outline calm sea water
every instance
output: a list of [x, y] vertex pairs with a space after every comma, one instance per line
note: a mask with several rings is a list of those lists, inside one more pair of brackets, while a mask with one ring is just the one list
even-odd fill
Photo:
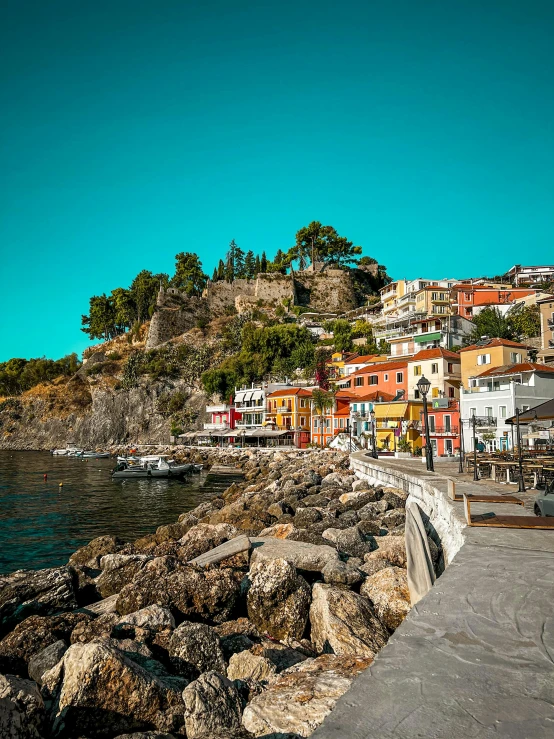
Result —
[[[205, 485], [205, 474], [187, 476], [184, 480], [111, 480], [110, 471], [115, 465], [114, 459], [96, 460], [83, 460], [52, 456], [48, 453], [0, 451], [0, 574], [20, 569], [35, 569], [63, 565], [76, 549], [98, 536], [108, 534], [118, 535], [128, 542], [153, 531], [160, 525], [176, 522], [178, 516], [213, 496], [218, 490], [212, 485]], [[48, 481], [43, 480], [44, 473], [48, 473]]]

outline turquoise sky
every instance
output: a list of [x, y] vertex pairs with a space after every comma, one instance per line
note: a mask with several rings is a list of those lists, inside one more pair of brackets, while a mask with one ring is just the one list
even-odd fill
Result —
[[290, 247], [297, 229], [314, 219], [333, 226], [387, 266], [393, 277], [454, 277], [501, 273], [516, 263], [554, 262], [554, 2], [531, 0], [310, 2], [123, 0], [4, 0], [0, 13], [0, 237], [2, 280], [0, 299], [1, 360], [14, 356], [60, 356], [88, 345], [79, 323], [91, 295], [127, 285], [141, 268], [171, 272], [176, 251], [197, 251], [209, 273], [233, 237], [244, 250], [273, 252]]

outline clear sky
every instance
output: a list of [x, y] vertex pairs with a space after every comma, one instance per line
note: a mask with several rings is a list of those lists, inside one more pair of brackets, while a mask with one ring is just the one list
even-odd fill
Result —
[[0, 12], [0, 361], [13, 356], [60, 356], [88, 345], [79, 323], [91, 295], [128, 285], [139, 269], [172, 272], [175, 253], [196, 250], [209, 274], [233, 237], [243, 249], [271, 254], [292, 245], [295, 232], [314, 218], [334, 227], [388, 267], [392, 277], [453, 277], [502, 273], [516, 263], [554, 262], [554, 2], [550, 0], [402, 0], [376, 1], [247, 0], [4, 0]]

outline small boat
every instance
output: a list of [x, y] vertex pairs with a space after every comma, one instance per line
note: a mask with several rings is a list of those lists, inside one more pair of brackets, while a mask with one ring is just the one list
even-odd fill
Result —
[[192, 463], [192, 472], [195, 473], [199, 473], [201, 472], [203, 468], [203, 464]]
[[97, 452], [88, 450], [90, 451], [83, 451], [71, 456], [75, 456], [81, 458], [91, 458], [95, 459], [110, 458], [110, 452]]
[[75, 456], [84, 450], [79, 449], [75, 444], [68, 444], [67, 448], [54, 449], [51, 453], [55, 456]]
[[192, 464], [177, 465], [173, 460], [168, 460], [163, 456], [150, 455], [147, 457], [141, 458], [138, 464], [129, 464], [125, 461], [119, 463], [112, 473], [112, 478], [117, 479], [125, 478], [129, 479], [140, 478], [162, 478], [181, 477], [192, 471]]

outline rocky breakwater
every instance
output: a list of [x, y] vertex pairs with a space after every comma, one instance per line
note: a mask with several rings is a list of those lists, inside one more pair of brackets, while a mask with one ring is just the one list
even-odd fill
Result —
[[315, 451], [265, 454], [239, 453], [237, 460], [245, 472], [244, 480], [153, 534], [129, 544], [105, 535], [74, 553], [66, 567], [40, 571], [19, 571], [0, 578], [0, 736], [12, 739], [183, 737], [190, 739], [233, 739], [310, 736], [361, 670], [366, 669], [409, 610], [404, 539], [405, 494], [398, 489], [372, 487], [350, 474], [346, 454]]

